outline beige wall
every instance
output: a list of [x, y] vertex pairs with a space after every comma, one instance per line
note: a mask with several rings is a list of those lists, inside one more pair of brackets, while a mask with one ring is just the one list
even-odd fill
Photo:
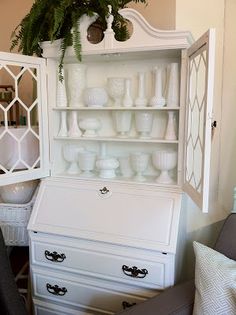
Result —
[[32, 5], [33, 1], [34, 0], [0, 0], [0, 10], [1, 14], [0, 23], [0, 51], [9, 51], [11, 44], [11, 34], [14, 29], [30, 9]]
[[174, 29], [175, 27], [175, 0], [148, 0], [148, 5], [146, 6], [140, 3], [138, 4], [134, 4], [136, 3], [129, 4], [129, 6], [136, 9], [148, 20], [151, 25], [157, 28], [162, 29]]

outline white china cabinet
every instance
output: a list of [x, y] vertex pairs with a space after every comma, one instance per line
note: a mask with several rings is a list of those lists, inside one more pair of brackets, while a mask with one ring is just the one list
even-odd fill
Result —
[[[141, 301], [174, 284], [181, 255], [177, 245], [178, 241], [182, 197], [183, 191], [187, 192], [203, 211], [207, 212], [211, 131], [214, 52], [214, 31], [209, 31], [194, 43], [190, 32], [170, 31], [160, 31], [150, 26], [139, 13], [131, 9], [125, 9], [120, 12], [132, 25], [132, 36], [122, 43], [116, 40], [110, 23], [112, 16], [107, 19], [108, 25], [101, 43], [93, 44], [87, 40], [87, 30], [93, 19], [85, 18], [81, 21], [82, 63], [78, 63], [71, 47], [66, 51], [63, 82], [58, 82], [58, 64], [60, 56], [60, 43], [42, 43], [44, 59], [1, 53], [0, 70], [15, 81], [13, 101], [5, 106], [0, 105], [3, 118], [0, 136], [0, 142], [11, 136], [17, 144], [18, 154], [13, 162], [8, 161], [5, 154], [1, 159], [1, 184], [43, 177], [29, 224], [32, 286], [35, 314], [111, 314]], [[21, 138], [14, 137], [8, 122], [10, 109], [16, 103], [25, 110], [27, 131]], [[27, 106], [17, 91], [21, 78], [26, 72], [34, 83], [34, 99]], [[24, 138], [29, 133], [34, 136], [38, 145], [38, 155], [32, 162], [24, 160], [21, 149], [24, 144]], [[33, 108], [37, 108], [37, 132], [33, 125]], [[24, 165], [24, 169], [15, 167], [20, 163]]]

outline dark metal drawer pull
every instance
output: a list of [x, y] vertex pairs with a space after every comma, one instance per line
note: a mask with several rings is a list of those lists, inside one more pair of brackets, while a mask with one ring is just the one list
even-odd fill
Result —
[[46, 285], [47, 291], [51, 294], [59, 296], [64, 296], [66, 294], [67, 290], [65, 287], [60, 288], [58, 285], [54, 285], [54, 286], [48, 283]]
[[47, 250], [46, 249], [44, 253], [46, 258], [46, 259], [54, 262], [63, 262], [66, 258], [65, 254], [64, 253], [60, 254], [58, 254], [55, 250], [54, 252], [50, 252]]
[[132, 277], [139, 278], [143, 278], [148, 274], [148, 270], [146, 269], [139, 269], [135, 266], [131, 267], [129, 267], [125, 265], [122, 266], [122, 271], [123, 271], [125, 275]]
[[106, 188], [108, 187], [103, 187], [103, 188], [99, 190], [101, 194], [105, 194], [109, 193], [109, 189]]
[[126, 309], [131, 307], [137, 304], [135, 303], [130, 303], [126, 301], [123, 301], [122, 304], [123, 309]]

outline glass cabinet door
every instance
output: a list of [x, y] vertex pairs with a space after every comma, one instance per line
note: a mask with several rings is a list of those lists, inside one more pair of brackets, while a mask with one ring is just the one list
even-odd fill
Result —
[[17, 182], [44, 177], [49, 174], [48, 139], [47, 99], [46, 86], [46, 64], [44, 58], [39, 58], [7, 53], [0, 53], [0, 151], [0, 186]]
[[184, 189], [203, 212], [208, 212], [209, 185], [210, 165], [211, 139], [211, 128], [212, 114], [213, 96], [214, 74], [214, 69], [215, 33], [213, 29], [206, 33], [188, 49], [188, 67], [187, 86], [186, 109], [185, 149], [184, 182]]

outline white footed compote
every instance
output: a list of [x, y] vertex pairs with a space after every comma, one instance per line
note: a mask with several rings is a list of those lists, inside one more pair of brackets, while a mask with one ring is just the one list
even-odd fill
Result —
[[152, 161], [154, 166], [161, 172], [159, 176], [155, 181], [159, 184], [173, 184], [176, 182], [171, 177], [169, 173], [169, 171], [173, 170], [176, 167], [177, 163], [177, 151], [176, 151], [172, 149], [167, 149], [163, 150], [157, 150], [152, 153]]
[[87, 66], [83, 64], [75, 63], [77, 64], [69, 64], [65, 65], [65, 78], [67, 81], [67, 90], [68, 102], [70, 107], [81, 107], [83, 106], [83, 102], [82, 93], [86, 85], [86, 70]]
[[131, 94], [131, 80], [130, 78], [126, 78], [125, 81], [125, 94], [123, 100], [123, 106], [126, 107], [132, 107], [133, 105], [133, 100]]
[[130, 111], [124, 111], [120, 110], [118, 111], [114, 111], [112, 114], [114, 122], [114, 125], [117, 133], [117, 137], [122, 138], [126, 138], [128, 137], [131, 126], [132, 116], [132, 112]]
[[106, 91], [105, 88], [101, 87], [89, 87], [91, 88], [86, 88], [84, 91], [84, 101], [86, 106], [90, 107], [94, 107], [94, 108], [98, 107], [102, 107], [106, 105], [108, 101], [108, 96]]
[[151, 137], [150, 134], [152, 130], [153, 122], [153, 113], [151, 112], [140, 111], [136, 112], [135, 113], [135, 127], [138, 134], [139, 138], [144, 139], [148, 139]]
[[138, 75], [138, 96], [135, 100], [135, 106], [147, 106], [147, 99], [145, 95], [145, 87], [146, 89], [145, 82], [145, 73], [141, 72], [139, 72]]
[[147, 169], [148, 165], [149, 158], [149, 154], [144, 153], [140, 152], [133, 152], [130, 157], [131, 159], [131, 164], [133, 169], [136, 174], [133, 178], [134, 180], [142, 182], [147, 180], [146, 179], [144, 175], [143, 177], [143, 172]]
[[102, 178], [108, 178], [106, 179], [115, 178], [116, 176], [116, 170], [119, 166], [119, 161], [115, 158], [108, 155], [107, 154], [107, 144], [105, 143], [101, 143], [100, 150], [100, 154], [96, 162], [96, 167], [99, 173], [99, 177]]
[[71, 111], [70, 114], [69, 125], [68, 136], [71, 137], [80, 137], [82, 134], [80, 128], [79, 130], [77, 115], [77, 111]]
[[167, 107], [178, 107], [179, 105], [179, 67], [178, 63], [171, 63], [169, 66], [169, 76], [167, 94]]
[[97, 137], [98, 135], [97, 131], [101, 128], [101, 123], [99, 119], [95, 118], [84, 118], [86, 119], [82, 119], [79, 123], [80, 128], [84, 131], [83, 132], [82, 136], [85, 137]]
[[75, 175], [80, 173], [80, 170], [77, 163], [78, 161], [78, 153], [84, 151], [84, 148], [79, 146], [76, 144], [67, 144], [63, 146], [63, 156], [65, 160], [69, 163], [69, 165], [66, 171], [67, 173], [68, 174]]
[[160, 67], [155, 67], [153, 72], [154, 76], [154, 95], [151, 99], [150, 102], [150, 106], [155, 107], [162, 107], [166, 104], [166, 100], [163, 96], [162, 76], [163, 71], [164, 70]]
[[133, 175], [133, 169], [132, 171], [130, 157], [129, 155], [126, 156], [121, 156], [118, 158], [120, 171], [122, 177], [127, 178], [131, 178]]
[[125, 91], [125, 78], [115, 77], [109, 77], [107, 80], [108, 93], [110, 97], [114, 100], [114, 106], [119, 107], [122, 105], [122, 101]]
[[79, 152], [78, 156], [79, 166], [80, 170], [82, 171], [81, 176], [88, 177], [93, 177], [94, 175], [93, 171], [95, 167], [96, 157], [96, 153], [88, 151], [82, 151], [84, 152]]

